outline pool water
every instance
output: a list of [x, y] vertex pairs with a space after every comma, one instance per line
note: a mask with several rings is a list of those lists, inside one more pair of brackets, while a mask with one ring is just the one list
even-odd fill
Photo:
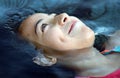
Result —
[[120, 27], [120, 21], [119, 23], [120, 17], [120, 4], [119, 6], [120, 2], [119, 0], [94, 0], [91, 1], [87, 0], [86, 1], [82, 0], [75, 0], [77, 1], [71, 0], [67, 1], [67, 0], [57, 0], [50, 0], [52, 1], [46, 0], [0, 0], [0, 78], [74, 78], [74, 71], [72, 71], [58, 64], [54, 65], [51, 67], [43, 67], [38, 65], [34, 63], [33, 62], [32, 58], [36, 55], [37, 51], [35, 51], [33, 46], [28, 44], [28, 43], [19, 38], [18, 34], [17, 33], [17, 29], [19, 26], [22, 20], [26, 18], [28, 16], [34, 13], [38, 12], [53, 13], [53, 12], [58, 14], [63, 12], [67, 12], [68, 14], [76, 16], [79, 18], [87, 25], [97, 33], [110, 34], [119, 29]]

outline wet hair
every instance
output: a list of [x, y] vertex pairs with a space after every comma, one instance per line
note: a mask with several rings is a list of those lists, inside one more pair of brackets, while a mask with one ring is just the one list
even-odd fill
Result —
[[105, 50], [106, 44], [106, 43], [109, 39], [110, 37], [107, 35], [102, 34], [98, 34], [94, 36], [96, 37], [95, 38], [94, 47], [101, 52], [101, 51]]
[[29, 8], [25, 8], [23, 9], [12, 9], [8, 10], [5, 12], [6, 18], [6, 19], [3, 24], [4, 24], [5, 27], [9, 30], [15, 33], [17, 33], [19, 27], [23, 20], [27, 18], [29, 16], [35, 13], [35, 11]]

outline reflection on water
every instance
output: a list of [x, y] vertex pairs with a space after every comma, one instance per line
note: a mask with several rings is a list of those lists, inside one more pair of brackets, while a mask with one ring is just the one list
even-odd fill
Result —
[[8, 8], [22, 8], [27, 7], [31, 2], [32, 4], [32, 0], [31, 1], [27, 0], [0, 0], [0, 5]]
[[[86, 0], [86, 2], [83, 0], [75, 0], [77, 1], [71, 0], [67, 1], [67, 0], [57, 0], [50, 0], [52, 1], [46, 0], [0, 0], [0, 46], [0, 78], [73, 78], [74, 74], [74, 72], [65, 68], [58, 64], [51, 67], [42, 67], [33, 63], [32, 60], [32, 59], [36, 54], [36, 52], [33, 47], [26, 42], [19, 39], [16, 33], [16, 30], [19, 25], [20, 25], [21, 21], [27, 17], [28, 16], [36, 12], [43, 12], [50, 13], [54, 12], [57, 13], [66, 12], [71, 15], [74, 15], [78, 17], [90, 27], [97, 33], [99, 32], [101, 33], [108, 34], [114, 31], [120, 27], [120, 21], [119, 23], [120, 17], [120, 4], [119, 6], [120, 2], [119, 0], [91, 0], [93, 1]], [[99, 5], [98, 3], [97, 1], [99, 1]]]

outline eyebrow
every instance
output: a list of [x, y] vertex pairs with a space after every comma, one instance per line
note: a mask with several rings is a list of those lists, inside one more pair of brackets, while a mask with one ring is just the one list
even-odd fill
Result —
[[37, 34], [37, 33], [36, 29], [38, 25], [43, 19], [39, 19], [35, 25], [35, 34]]

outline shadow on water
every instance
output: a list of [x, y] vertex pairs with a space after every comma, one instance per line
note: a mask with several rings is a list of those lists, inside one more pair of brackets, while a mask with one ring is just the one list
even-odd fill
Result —
[[[0, 46], [0, 78], [73, 78], [74, 74], [74, 71], [72, 71], [63, 67], [62, 66], [57, 64], [51, 67], [42, 67], [35, 64], [32, 61], [33, 56], [35, 56], [36, 52], [34, 49], [34, 47], [30, 45], [26, 42], [20, 39], [16, 33], [18, 31], [16, 31], [22, 20], [23, 20], [28, 16], [34, 13], [39, 12], [51, 13], [53, 12], [57, 13], [66, 12], [71, 15], [77, 16], [78, 17], [91, 28], [96, 32], [94, 33], [100, 33], [109, 34], [115, 31], [120, 28], [120, 22], [117, 20], [120, 20], [120, 15], [119, 17], [120, 11], [120, 1], [118, 0], [113, 0], [115, 1], [109, 0], [105, 0], [107, 1], [101, 0], [100, 1], [98, 5], [98, 2], [96, 2], [100, 0], [91, 0], [93, 1], [85, 0], [75, 0], [77, 1], [71, 0], [68, 1], [64, 0], [60, 0], [58, 3], [58, 0], [51, 0], [51, 2], [48, 0], [5, 0], [0, 0]], [[64, 3], [64, 7], [63, 5]]]

